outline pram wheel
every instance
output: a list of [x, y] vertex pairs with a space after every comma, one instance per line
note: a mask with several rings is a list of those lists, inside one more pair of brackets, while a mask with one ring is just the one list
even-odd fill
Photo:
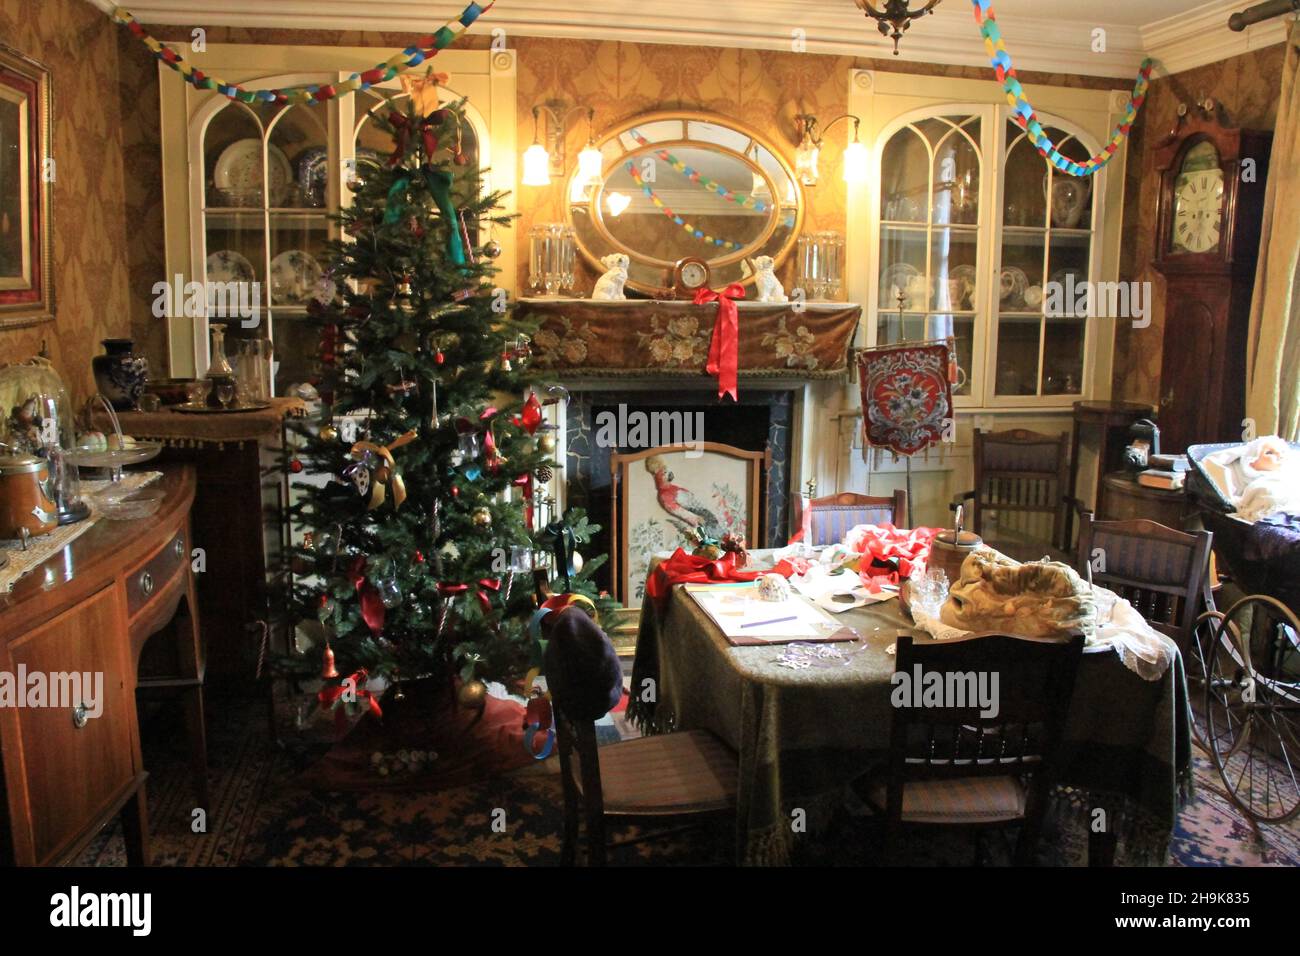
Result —
[[1282, 823], [1294, 818], [1300, 809], [1300, 647], [1300, 621], [1283, 603], [1264, 595], [1252, 595], [1237, 602], [1225, 614], [1207, 613], [1197, 624], [1197, 643], [1205, 669], [1205, 741], [1231, 800], [1255, 822]]
[[[1190, 694], [1201, 696], [1192, 698], [1203, 700], [1211, 669], [1210, 662], [1214, 647], [1220, 642], [1225, 614], [1216, 610], [1209, 610], [1202, 613], [1196, 621], [1192, 633], [1192, 638], [1185, 657], [1185, 665]], [[1210, 753], [1206, 725], [1205, 707], [1198, 713], [1196, 708], [1192, 708], [1191, 725], [1195, 744], [1206, 753]]]

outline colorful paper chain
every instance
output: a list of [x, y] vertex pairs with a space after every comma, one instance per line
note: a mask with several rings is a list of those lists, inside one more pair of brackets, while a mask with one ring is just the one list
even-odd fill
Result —
[[727, 240], [712, 237], [685, 220], [666, 205], [650, 186], [641, 177], [633, 160], [627, 160], [626, 168], [636, 183], [656, 207], [686, 231], [698, 239], [721, 248], [736, 250], [743, 249], [744, 245]]
[[124, 25], [152, 51], [154, 55], [180, 74], [197, 89], [215, 91], [231, 99], [247, 103], [302, 103], [313, 104], [368, 89], [417, 67], [454, 42], [482, 15], [494, 6], [494, 0], [485, 6], [471, 2], [459, 16], [386, 61], [367, 71], [353, 74], [346, 80], [336, 85], [310, 85], [295, 88], [250, 90], [208, 75], [186, 63], [181, 56], [147, 32], [128, 11], [120, 7], [115, 8], [112, 15], [114, 21]]
[[1129, 133], [1147, 93], [1153, 62], [1149, 57], [1144, 59], [1123, 119], [1116, 127], [1111, 139], [1102, 151], [1080, 164], [1061, 154], [1044, 130], [1035, 111], [1025, 96], [991, 8], [991, 0], [972, 0], [976, 22], [979, 26], [998, 80], [1002, 83], [1013, 112], [1012, 119], [1027, 132], [1030, 140], [1040, 154], [1063, 172], [1079, 177], [1095, 174], [1110, 161]]
[[[746, 208], [751, 208], [758, 212], [767, 212], [771, 207], [751, 195], [741, 195], [712, 180], [683, 162], [677, 157], [666, 150], [657, 150], [655, 155], [666, 162], [683, 175], [724, 199]], [[649, 147], [653, 145], [635, 128], [628, 132], [642, 146]]]

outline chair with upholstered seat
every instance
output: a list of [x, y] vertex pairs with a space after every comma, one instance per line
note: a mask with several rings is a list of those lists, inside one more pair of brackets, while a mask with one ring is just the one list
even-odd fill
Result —
[[[894, 711], [888, 760], [883, 772], [858, 780], [857, 790], [884, 821], [884, 859], [893, 861], [905, 826], [952, 826], [980, 830], [1020, 824], [1015, 860], [1022, 865], [1030, 863], [1039, 833], [1084, 641], [1082, 634], [1063, 640], [975, 634], [958, 640], [917, 642], [909, 635], [899, 635], [896, 652], [896, 672], [895, 695], [921, 678], [923, 688], [932, 680], [941, 680], [945, 698], [933, 707], [916, 691], [905, 693]], [[982, 713], [976, 690], [981, 677], [995, 704]]]
[[[676, 831], [693, 820], [734, 811], [737, 792], [738, 765], [737, 756], [710, 732], [698, 730], [648, 736], [598, 748], [594, 720], [596, 708], [585, 702], [594, 695], [576, 679], [583, 668], [566, 666], [564, 645], [554, 639], [550, 615], [542, 621], [543, 632], [552, 637], [547, 649], [547, 672], [553, 700], [564, 801], [564, 830], [561, 863], [569, 866], [575, 862], [580, 816], [585, 816], [587, 865], [604, 865], [606, 857], [605, 817], [625, 818], [640, 823], [674, 824], [674, 828], [612, 845], [619, 846]], [[559, 625], [600, 630], [579, 611], [565, 612], [579, 615]], [[552, 678], [560, 669], [567, 672], [564, 681]], [[594, 699], [599, 700], [602, 688], [595, 687]]]
[[[806, 543], [814, 548], [842, 542], [846, 533], [856, 525], [888, 523], [900, 528], [906, 522], [907, 508], [907, 491], [899, 490], [889, 497], [875, 497], [846, 492], [813, 500], [807, 504], [809, 513], [810, 539]], [[803, 511], [796, 508], [794, 527], [801, 529], [803, 525]]]
[[1084, 512], [1081, 518], [1077, 557], [1078, 571], [1094, 583], [1114, 591], [1127, 600], [1155, 628], [1175, 640], [1184, 654], [1188, 653], [1196, 620], [1204, 606], [1208, 605], [1208, 569], [1213, 540], [1212, 532], [1184, 533], [1146, 519], [1119, 521], [1095, 521], [1091, 512]]
[[985, 543], [1022, 562], [1046, 556], [1067, 562], [1069, 557], [1055, 549], [1063, 535], [1069, 469], [1068, 434], [1049, 435], [1018, 428], [996, 433], [976, 429], [973, 440], [974, 489], [959, 494], [950, 507], [954, 509], [966, 499], [972, 502], [970, 512], [971, 530], [985, 538]]

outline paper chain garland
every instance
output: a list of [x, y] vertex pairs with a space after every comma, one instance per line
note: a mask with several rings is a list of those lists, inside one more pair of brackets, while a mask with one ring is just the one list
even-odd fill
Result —
[[710, 236], [691, 223], [686, 221], [665, 204], [649, 184], [643, 180], [633, 160], [627, 160], [626, 168], [636, 183], [656, 207], [686, 231], [702, 241], [724, 249], [737, 250], [744, 248], [742, 244]]
[[[762, 213], [771, 211], [772, 207], [752, 196], [741, 195], [708, 178], [666, 150], [656, 150], [655, 155], [681, 174], [722, 198], [746, 208]], [[633, 160], [628, 160], [625, 166], [635, 182], [656, 207], [686, 231], [698, 239], [724, 249], [737, 250], [744, 248], [744, 244], [714, 237], [686, 221], [667, 206], [649, 184], [643, 180]], [[630, 134], [640, 145], [648, 147], [653, 146], [637, 129], [631, 129]], [[792, 219], [784, 224], [789, 225]]]
[[313, 104], [367, 89], [376, 84], [382, 83], [419, 66], [455, 41], [482, 15], [494, 6], [494, 0], [485, 6], [471, 2], [459, 16], [372, 69], [352, 75], [340, 84], [312, 85], [286, 89], [247, 90], [242, 87], [205, 74], [186, 63], [181, 56], [148, 33], [129, 12], [118, 6], [112, 13], [113, 21], [124, 25], [152, 51], [154, 55], [180, 74], [197, 89], [215, 91], [231, 99], [246, 103]]
[[990, 0], [972, 0], [975, 16], [998, 79], [1002, 83], [1013, 112], [1013, 120], [1026, 131], [1032, 143], [1042, 155], [1062, 172], [1079, 177], [1095, 174], [1109, 162], [1128, 135], [1145, 98], [1154, 64], [1150, 58], [1144, 58], [1123, 119], [1117, 126], [1110, 141], [1101, 152], [1082, 163], [1078, 163], [1061, 154], [1044, 130], [1035, 111], [1026, 98], [997, 24]]

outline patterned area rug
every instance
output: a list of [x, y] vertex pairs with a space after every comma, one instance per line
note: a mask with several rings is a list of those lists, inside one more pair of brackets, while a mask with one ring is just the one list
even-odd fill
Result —
[[[314, 792], [298, 785], [304, 771], [318, 764], [332, 741], [322, 732], [285, 731], [278, 744], [271, 739], [265, 701], [225, 699], [210, 703], [209, 742], [212, 803], [204, 832], [197, 832], [180, 714], [164, 709], [147, 720], [144, 755], [150, 773], [149, 804], [155, 864], [166, 866], [388, 866], [400, 865], [515, 866], [559, 864], [562, 809], [561, 791], [555, 759], [476, 782], [435, 791], [384, 791]], [[1213, 765], [1196, 753], [1196, 796], [1182, 813], [1166, 864], [1178, 866], [1300, 866], [1300, 825], [1264, 827], [1260, 840], [1224, 795]], [[723, 821], [707, 830], [620, 847], [611, 854], [611, 862], [628, 865], [729, 865], [732, 861], [731, 822]], [[849, 808], [834, 821], [832, 839], [808, 837], [795, 862], [818, 865], [872, 865], [878, 833], [868, 816]], [[908, 841], [906, 862], [919, 865], [970, 865], [974, 860], [973, 844], [963, 836], [924, 834]], [[1040, 846], [1039, 862], [1045, 865], [1084, 865], [1087, 837], [1078, 825], [1050, 820]], [[126, 857], [117, 825], [103, 831], [78, 861], [80, 865], [123, 865]], [[1011, 848], [997, 835], [986, 840], [984, 863], [1008, 863]], [[632, 735], [631, 728], [616, 715], [605, 720], [602, 742]], [[613, 834], [624, 841], [642, 835], [625, 827]], [[1126, 862], [1121, 842], [1116, 863]]]

